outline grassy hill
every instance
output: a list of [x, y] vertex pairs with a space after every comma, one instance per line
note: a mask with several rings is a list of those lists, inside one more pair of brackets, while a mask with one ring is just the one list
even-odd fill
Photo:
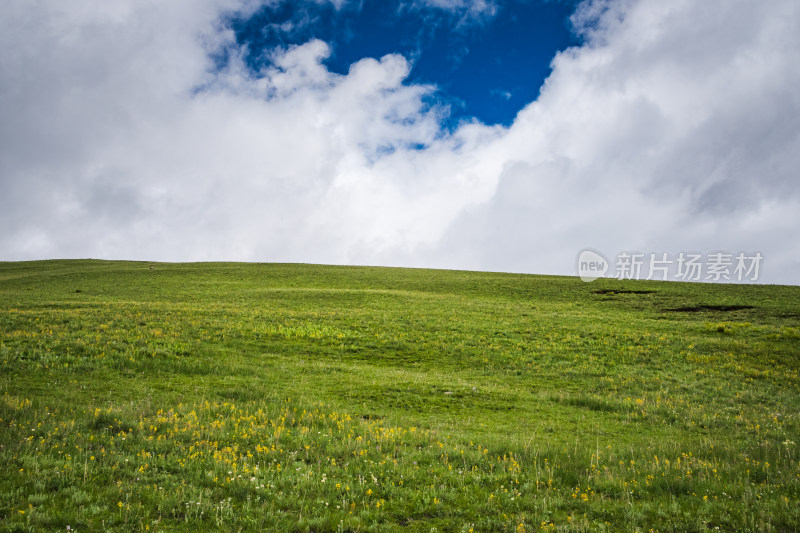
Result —
[[606, 280], [586, 284], [575, 278], [427, 270], [275, 264], [167, 264], [91, 261], [0, 263], [0, 522], [2, 530], [116, 530], [447, 531], [797, 531], [800, 522], [800, 287], [723, 285]]

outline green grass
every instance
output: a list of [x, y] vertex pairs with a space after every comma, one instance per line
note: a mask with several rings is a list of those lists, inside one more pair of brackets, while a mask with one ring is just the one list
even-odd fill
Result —
[[267, 264], [162, 264], [90, 261], [0, 262], [0, 531], [70, 530], [481, 531], [798, 531], [800, 522], [800, 287], [723, 285], [605, 280], [587, 284], [573, 278], [430, 270]]

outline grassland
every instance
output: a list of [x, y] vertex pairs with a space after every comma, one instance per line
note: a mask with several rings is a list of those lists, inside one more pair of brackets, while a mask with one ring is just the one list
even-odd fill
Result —
[[426, 270], [267, 264], [164, 264], [88, 261], [0, 263], [0, 525], [2, 531], [54, 530], [497, 531], [798, 531], [800, 519], [800, 287], [720, 285], [599, 280], [588, 285], [574, 278]]

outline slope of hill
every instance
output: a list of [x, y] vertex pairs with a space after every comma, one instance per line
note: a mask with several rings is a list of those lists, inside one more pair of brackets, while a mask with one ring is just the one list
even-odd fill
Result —
[[727, 530], [795, 531], [800, 522], [800, 287], [601, 280], [587, 284], [575, 278], [451, 271], [277, 264], [173, 264], [91, 261], [0, 262], [0, 518], [3, 530], [121, 530], [210, 529], [308, 531], [539, 531]]

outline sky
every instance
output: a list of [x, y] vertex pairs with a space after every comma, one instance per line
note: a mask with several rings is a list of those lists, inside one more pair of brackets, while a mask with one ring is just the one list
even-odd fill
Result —
[[[744, 282], [800, 284], [800, 31], [800, 4], [795, 0], [178, 0], [167, 2], [85, 0], [6, 0], [0, 4], [0, 261], [89, 257], [154, 261], [241, 261], [376, 265], [577, 275], [579, 254], [588, 248], [609, 262], [609, 276], [631, 274], [623, 267], [632, 255], [645, 258], [641, 279], [657, 257], [670, 268], [662, 277], [679, 280], [685, 256], [702, 257], [701, 281], [736, 281], [736, 257], [761, 258]], [[722, 257], [731, 263], [719, 280]]]

